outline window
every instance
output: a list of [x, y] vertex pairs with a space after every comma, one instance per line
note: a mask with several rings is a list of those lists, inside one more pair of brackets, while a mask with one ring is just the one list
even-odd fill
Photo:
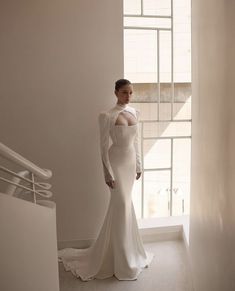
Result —
[[191, 146], [191, 12], [191, 0], [124, 0], [124, 76], [133, 83], [134, 93], [131, 105], [141, 111], [140, 130], [142, 161], [144, 170], [141, 178], [135, 183], [133, 191], [133, 201], [138, 218], [162, 217], [189, 214], [190, 192]]

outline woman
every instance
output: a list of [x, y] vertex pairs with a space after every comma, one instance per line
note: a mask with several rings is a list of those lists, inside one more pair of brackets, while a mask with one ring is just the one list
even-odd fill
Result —
[[[117, 98], [117, 102], [115, 106], [106, 112], [99, 113], [100, 143], [101, 154], [105, 181], [110, 190], [110, 199], [108, 209], [104, 221], [97, 239], [91, 247], [86, 249], [65, 249], [59, 251], [59, 257], [62, 261], [66, 270], [71, 272], [77, 277], [84, 281], [87, 281], [95, 278], [99, 279], [103, 279], [114, 276], [119, 280], [136, 280], [140, 272], [149, 265], [155, 255], [149, 252], [145, 252], [141, 238], [139, 234], [137, 222], [131, 195], [133, 186], [135, 179], [139, 179], [141, 175], [141, 162], [138, 143], [138, 126], [139, 112], [128, 105], [133, 91], [132, 83], [125, 79], [121, 79], [115, 82], [115, 94]], [[112, 144], [109, 148], [109, 140], [110, 136], [112, 140]]]

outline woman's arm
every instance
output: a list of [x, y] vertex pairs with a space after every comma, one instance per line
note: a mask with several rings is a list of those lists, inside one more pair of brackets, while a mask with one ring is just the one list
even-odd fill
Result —
[[142, 171], [142, 167], [141, 158], [140, 149], [139, 142], [140, 144], [139, 133], [139, 121], [140, 111], [138, 110], [136, 110], [137, 124], [137, 130], [136, 135], [134, 141], [134, 145], [136, 153], [136, 173], [141, 173]]
[[109, 116], [107, 112], [103, 112], [99, 114], [99, 119], [98, 117], [99, 122], [100, 136], [100, 148], [102, 161], [103, 169], [105, 180], [106, 183], [112, 180], [114, 180], [108, 154], [109, 144], [109, 134], [110, 124], [110, 120]]

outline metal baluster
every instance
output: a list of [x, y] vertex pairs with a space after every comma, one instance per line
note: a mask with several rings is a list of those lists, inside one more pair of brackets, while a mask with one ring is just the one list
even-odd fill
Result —
[[35, 178], [33, 173], [31, 173], [31, 178], [32, 184], [31, 182], [33, 193], [33, 201], [36, 205], [37, 201], [36, 203], [36, 193], [35, 190], [36, 192], [35, 186], [34, 182], [35, 184]]

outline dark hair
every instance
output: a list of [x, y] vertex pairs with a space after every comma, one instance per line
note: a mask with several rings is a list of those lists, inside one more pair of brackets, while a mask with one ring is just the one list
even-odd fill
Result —
[[123, 86], [127, 85], [131, 85], [131, 82], [129, 80], [125, 79], [120, 79], [116, 81], [115, 84], [115, 90], [117, 91]]

